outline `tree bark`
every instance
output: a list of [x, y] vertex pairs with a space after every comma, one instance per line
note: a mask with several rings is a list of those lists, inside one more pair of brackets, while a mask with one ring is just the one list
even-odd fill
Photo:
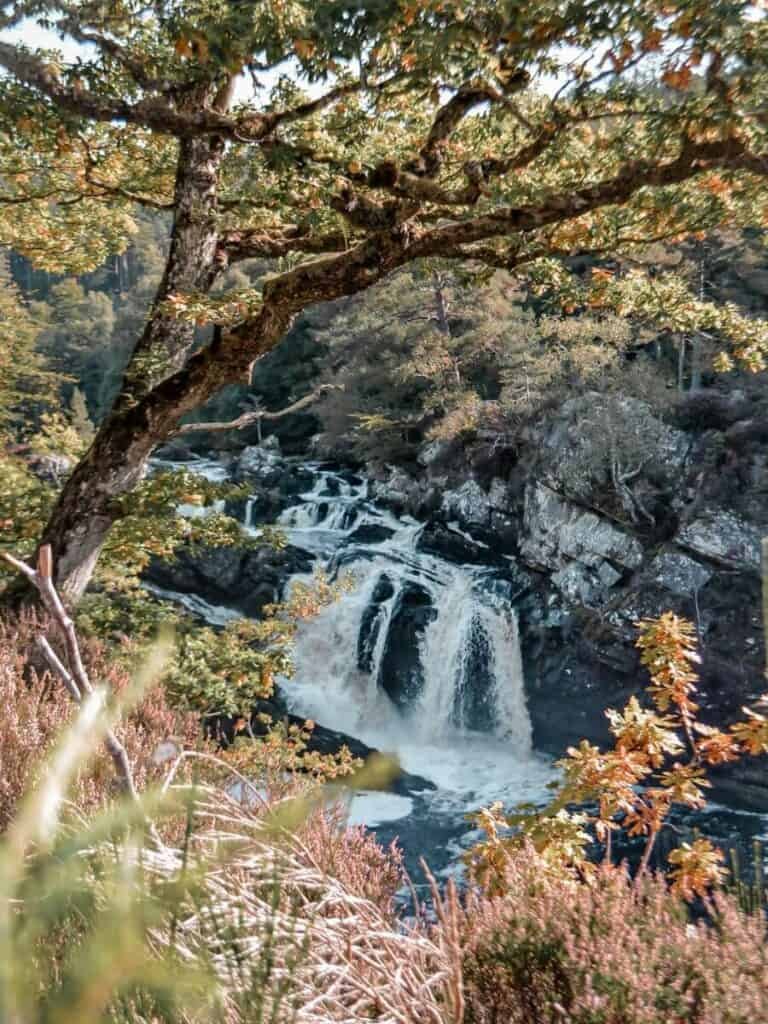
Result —
[[265, 310], [255, 323], [249, 325], [247, 343], [236, 334], [222, 335], [209, 346], [190, 357], [183, 369], [160, 382], [139, 401], [115, 407], [100, 428], [92, 445], [67, 482], [52, 514], [41, 543], [51, 545], [57, 569], [56, 586], [67, 602], [75, 604], [89, 582], [98, 557], [111, 527], [122, 515], [121, 500], [140, 480], [150, 453], [171, 434], [183, 416], [192, 411], [223, 386], [243, 377], [249, 370], [255, 349], [266, 351], [274, 346], [289, 327], [294, 311], [286, 302]]
[[223, 266], [217, 259], [218, 235], [216, 219], [219, 171], [223, 150], [223, 139], [181, 140], [175, 187], [175, 215], [166, 265], [146, 326], [133, 351], [117, 401], [118, 407], [134, 401], [149, 391], [151, 387], [183, 366], [194, 343], [194, 324], [166, 314], [164, 304], [175, 293], [208, 292]]
[[180, 141], [175, 188], [175, 214], [166, 266], [145, 328], [136, 345], [113, 407], [101, 425], [90, 448], [62, 490], [40, 543], [52, 546], [58, 589], [69, 603], [77, 601], [90, 580], [100, 552], [110, 528], [121, 515], [120, 499], [141, 480], [150, 451], [162, 440], [173, 424], [152, 414], [144, 401], [151, 392], [185, 365], [195, 344], [194, 325], [166, 314], [164, 303], [173, 293], [208, 292], [223, 266], [218, 260], [217, 201], [220, 165], [224, 148], [222, 138], [189, 138]]

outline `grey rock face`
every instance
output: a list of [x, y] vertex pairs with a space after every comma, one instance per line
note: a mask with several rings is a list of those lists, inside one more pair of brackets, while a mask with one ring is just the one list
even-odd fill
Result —
[[259, 447], [263, 450], [271, 452], [278, 455], [281, 454], [280, 440], [276, 434], [271, 434], [265, 438]]
[[419, 452], [417, 456], [418, 463], [423, 467], [428, 468], [446, 458], [452, 446], [452, 442], [438, 439], [427, 443]]
[[642, 561], [643, 548], [636, 538], [593, 513], [564, 499], [542, 483], [534, 482], [526, 487], [524, 518], [524, 538], [520, 549], [527, 562], [545, 569], [557, 569], [574, 560], [597, 570], [605, 559], [629, 569], [636, 569]]
[[564, 499], [541, 482], [533, 482], [526, 487], [523, 538], [520, 548], [522, 558], [532, 566], [552, 572], [551, 580], [568, 601], [593, 606], [606, 600], [607, 592], [622, 579], [622, 569], [634, 570], [640, 566], [643, 555], [642, 546], [636, 538], [596, 515]]
[[675, 539], [677, 543], [695, 554], [727, 567], [748, 572], [759, 572], [761, 560], [760, 531], [734, 513], [723, 509], [713, 509], [704, 512], [691, 522], [680, 529]]
[[469, 479], [460, 487], [454, 490], [446, 491], [443, 496], [442, 508], [447, 517], [457, 519], [464, 525], [473, 525], [484, 526], [488, 524], [492, 507], [490, 497], [474, 479]]
[[661, 483], [672, 482], [682, 470], [691, 447], [691, 437], [686, 433], [671, 427], [655, 416], [647, 403], [631, 397], [591, 392], [568, 400], [536, 439], [541, 451], [539, 475], [550, 485], [577, 500], [588, 502], [596, 491], [611, 485], [612, 463], [620, 473], [632, 472], [637, 474], [636, 479], [650, 477]]
[[683, 553], [665, 551], [656, 556], [649, 565], [645, 575], [658, 586], [673, 594], [686, 597], [700, 590], [712, 577], [712, 572], [706, 567]]
[[243, 450], [234, 468], [234, 476], [237, 481], [250, 480], [256, 481], [266, 486], [272, 486], [279, 481], [284, 471], [283, 459], [273, 451], [261, 446], [249, 446]]
[[394, 503], [406, 505], [410, 502], [416, 484], [408, 474], [401, 469], [392, 467], [389, 476], [384, 480], [374, 481], [372, 485], [372, 493], [375, 498], [390, 504]]

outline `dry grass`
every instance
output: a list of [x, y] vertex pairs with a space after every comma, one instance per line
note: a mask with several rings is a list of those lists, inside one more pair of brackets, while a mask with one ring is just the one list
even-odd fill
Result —
[[[394, 909], [394, 894], [403, 881], [398, 852], [382, 850], [364, 829], [345, 829], [340, 810], [304, 801], [306, 780], [294, 796], [266, 780], [257, 800], [237, 801], [220, 762], [206, 785], [191, 786], [191, 767], [215, 764], [212, 751], [199, 751], [171, 768], [154, 757], [158, 744], [171, 737], [181, 747], [197, 744], [198, 722], [169, 709], [160, 690], [150, 692], [119, 727], [140, 787], [164, 779], [178, 811], [159, 844], [145, 837], [143, 812], [128, 808], [131, 826], [115, 812], [113, 770], [107, 758], [85, 761], [75, 775], [68, 815], [55, 826], [57, 837], [41, 845], [31, 807], [49, 806], [58, 782], [43, 768], [76, 711], [49, 677], [34, 674], [23, 655], [40, 624], [28, 615], [19, 623], [0, 626], [0, 828], [7, 838], [0, 846], [0, 906], [0, 1019], [51, 1019], [63, 1024], [366, 1024], [755, 1024], [768, 1019], [768, 948], [763, 914], [745, 915], [729, 895], [711, 897], [709, 923], [692, 924], [686, 905], [661, 878], [648, 877], [634, 887], [620, 869], [603, 869], [584, 880], [549, 868], [530, 847], [506, 853], [499, 895], [433, 891], [436, 921], [404, 924]], [[129, 682], [95, 647], [88, 650], [89, 670], [119, 693]], [[37, 784], [38, 800], [18, 814], [20, 795]], [[14, 999], [26, 1012], [7, 1016]], [[90, 746], [100, 750], [100, 732]]]
[[[198, 719], [169, 709], [160, 687], [149, 692], [118, 727], [140, 789], [167, 780], [169, 794], [193, 809], [162, 825], [165, 846], [125, 839], [79, 848], [78, 831], [98, 830], [98, 812], [113, 813], [117, 790], [111, 763], [95, 741], [96, 756], [77, 770], [60, 827], [65, 847], [79, 850], [70, 883], [76, 893], [88, 892], [88, 913], [78, 910], [75, 925], [67, 914], [72, 894], [55, 894], [64, 911], [31, 958], [27, 946], [6, 955], [26, 964], [32, 990], [39, 990], [49, 1012], [68, 988], [88, 990], [89, 978], [72, 980], [65, 965], [85, 955], [94, 934], [121, 930], [117, 917], [142, 919], [148, 906], [149, 931], [138, 930], [126, 949], [140, 962], [137, 941], [160, 963], [207, 982], [170, 1014], [138, 988], [116, 1001], [112, 1019], [138, 1024], [164, 1021], [317, 1024], [376, 1020], [385, 1024], [452, 1024], [457, 1018], [446, 1016], [445, 987], [453, 972], [446, 948], [422, 927], [403, 927], [394, 909], [394, 894], [403, 882], [399, 853], [383, 850], [363, 828], [346, 829], [340, 808], [309, 804], [296, 822], [295, 792], [306, 792], [306, 779], [286, 795], [284, 779], [274, 786], [264, 779], [259, 800], [235, 800], [226, 767], [209, 749], [188, 758], [181, 767], [156, 761], [157, 746], [172, 738], [176, 748], [200, 746]], [[0, 624], [0, 696], [7, 710], [0, 723], [0, 833], [14, 823], [24, 793], [48, 786], [47, 760], [70, 728], [78, 712], [57, 681], [31, 667], [26, 654], [46, 624], [28, 612], [19, 621]], [[119, 694], [129, 683], [127, 674], [109, 665], [97, 645], [84, 652], [92, 678]], [[29, 866], [18, 879], [18, 905], [30, 908], [29, 895], [50, 867], [49, 854], [33, 851]], [[118, 947], [98, 952], [98, 974], [114, 973]], [[194, 768], [207, 779], [219, 778], [219, 785], [191, 786], [190, 777]], [[55, 1019], [75, 1020], [56, 1009]]]
[[183, 870], [206, 864], [201, 890], [194, 907], [181, 909], [172, 933], [167, 928], [154, 935], [159, 947], [171, 947], [189, 964], [209, 959], [221, 984], [219, 993], [227, 1021], [294, 1021], [298, 1024], [322, 1024], [376, 1021], [386, 1024], [447, 1024], [445, 993], [453, 971], [446, 951], [424, 927], [402, 927], [391, 910], [394, 885], [401, 880], [395, 866], [362, 830], [339, 830], [327, 816], [319, 813], [294, 832], [265, 830], [262, 819], [216, 790], [204, 791], [195, 810], [196, 833], [191, 848], [156, 851], [146, 862], [149, 869], [162, 878], [174, 878]]

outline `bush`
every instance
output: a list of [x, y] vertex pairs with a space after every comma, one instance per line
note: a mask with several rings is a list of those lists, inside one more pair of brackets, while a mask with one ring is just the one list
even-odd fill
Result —
[[719, 894], [711, 900], [712, 923], [691, 923], [685, 902], [673, 895], [662, 877], [645, 877], [637, 887], [621, 869], [602, 869], [589, 884], [550, 873], [532, 847], [509, 855], [505, 876], [507, 896], [499, 900], [475, 893], [463, 911], [465, 1024], [662, 1024], [751, 1024], [768, 1019], [768, 953], [764, 915], [749, 916], [739, 910], [735, 897]]
[[[345, 829], [340, 811], [324, 809], [322, 791], [304, 781], [281, 798], [244, 777], [236, 798], [230, 766], [209, 752], [179, 752], [197, 734], [197, 720], [169, 711], [158, 689], [130, 711], [118, 729], [130, 755], [136, 783], [164, 782], [156, 792], [145, 791], [139, 803], [113, 801], [112, 773], [97, 759], [106, 726], [94, 695], [76, 709], [46, 674], [38, 677], [23, 652], [41, 624], [29, 614], [17, 624], [5, 623], [0, 634], [0, 689], [8, 711], [0, 730], [4, 783], [0, 840], [0, 1020], [54, 1020], [62, 1024], [94, 1024], [105, 1021], [151, 1024], [326, 1024], [361, 1020], [441, 1022], [448, 953], [419, 926], [402, 928], [393, 908], [394, 895], [402, 882], [399, 855], [381, 849], [364, 829]], [[120, 692], [127, 677], [106, 665], [101, 650], [92, 646], [86, 651], [90, 674]], [[215, 766], [222, 781], [192, 784], [178, 766], [185, 755], [192, 764]], [[157, 742], [173, 736], [175, 757], [171, 770], [157, 763]]]
[[[53, 679], [47, 671], [38, 673], [29, 656], [35, 637], [46, 630], [46, 623], [32, 612], [25, 612], [20, 619], [0, 619], [0, 702], [3, 708], [0, 726], [0, 834], [4, 831], [15, 813], [22, 794], [40, 779], [46, 757], [62, 732], [75, 717], [76, 708], [58, 679]], [[165, 768], [157, 754], [162, 741], [173, 740], [175, 746], [190, 748], [200, 746], [200, 726], [198, 716], [173, 709], [168, 705], [163, 688], [155, 687], [146, 694], [116, 728], [133, 766], [136, 784], [142, 789], [163, 777]], [[113, 768], [107, 756], [97, 757], [78, 774], [71, 797], [79, 811], [86, 812], [105, 807], [115, 794]], [[91, 677], [118, 695], [129, 686], [130, 676], [125, 669], [109, 663], [101, 646], [92, 641], [85, 647], [84, 655]]]

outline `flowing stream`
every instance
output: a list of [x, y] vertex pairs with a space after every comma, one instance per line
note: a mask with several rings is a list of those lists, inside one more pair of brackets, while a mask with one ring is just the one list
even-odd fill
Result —
[[509, 601], [510, 584], [496, 569], [457, 564], [419, 549], [423, 524], [393, 515], [370, 500], [366, 480], [313, 466], [315, 485], [279, 519], [292, 544], [312, 552], [331, 580], [350, 572], [354, 590], [300, 627], [295, 655], [296, 676], [284, 686], [293, 710], [357, 737], [372, 746], [397, 754], [404, 769], [435, 782], [437, 789], [412, 798], [383, 794], [360, 794], [351, 802], [350, 821], [375, 827], [381, 839], [399, 838], [410, 865], [423, 855], [435, 870], [450, 869], [462, 848], [475, 838], [465, 815], [498, 799], [507, 804], [544, 800], [552, 770], [549, 760], [533, 753], [514, 606]]

